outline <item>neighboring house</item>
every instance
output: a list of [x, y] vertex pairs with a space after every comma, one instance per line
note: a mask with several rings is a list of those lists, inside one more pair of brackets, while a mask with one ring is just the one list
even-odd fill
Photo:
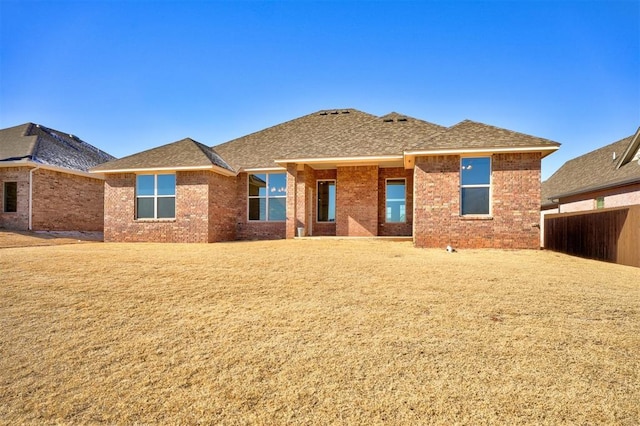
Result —
[[102, 175], [87, 173], [89, 168], [114, 159], [114, 157], [81, 140], [75, 136], [44, 127], [37, 124], [27, 123], [25, 124], [0, 130], [0, 228], [16, 230], [91, 231], [102, 231], [104, 222], [103, 208], [104, 192], [104, 184]]
[[189, 138], [94, 167], [91, 172], [105, 174], [105, 241], [144, 241], [209, 242], [234, 240], [292, 238], [298, 233], [308, 236], [412, 236], [416, 247], [461, 247], [538, 248], [539, 235], [540, 164], [542, 158], [558, 149], [556, 142], [466, 120], [448, 128], [395, 113], [379, 117], [352, 109], [319, 111], [210, 148]]
[[621, 140], [568, 161], [547, 180], [542, 183], [541, 206], [543, 213], [565, 213], [592, 210], [611, 207], [619, 207], [640, 204], [640, 127], [635, 134]]

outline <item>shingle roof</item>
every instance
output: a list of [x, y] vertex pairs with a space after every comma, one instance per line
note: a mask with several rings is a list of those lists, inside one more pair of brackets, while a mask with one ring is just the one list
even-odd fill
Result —
[[559, 196], [577, 195], [578, 194], [634, 182], [640, 182], [640, 165], [635, 161], [629, 161], [618, 168], [620, 156], [624, 154], [634, 140], [633, 135], [568, 161], [548, 179], [542, 183], [542, 205], [552, 205], [551, 199], [555, 199]]
[[[213, 147], [209, 155], [209, 161], [221, 167], [238, 172], [244, 169], [267, 168], [278, 167], [278, 160], [327, 159], [390, 156], [402, 157], [405, 151], [447, 148], [536, 147], [556, 147], [560, 144], [551, 141], [467, 120], [448, 128], [394, 112], [380, 117], [354, 109], [334, 109], [315, 112], [230, 141]], [[150, 168], [193, 167], [202, 165], [202, 156], [188, 144], [175, 143], [127, 157], [93, 169], [93, 171]]]
[[274, 167], [276, 160], [394, 155], [400, 156], [406, 151], [428, 150], [449, 148], [454, 149], [514, 147], [539, 147], [554, 148], [560, 146], [556, 142], [484, 124], [466, 120], [448, 128], [394, 112], [379, 117], [353, 109], [319, 111], [216, 146], [215, 150], [237, 170], [244, 168]]
[[100, 165], [91, 169], [92, 172], [97, 172], [117, 170], [117, 171], [166, 168], [196, 168], [216, 166], [234, 173], [232, 168], [212, 149], [190, 138], [186, 138], [179, 141], [138, 153]]
[[406, 147], [406, 151], [418, 150], [457, 149], [488, 148], [533, 147], [557, 147], [561, 144], [550, 140], [529, 135], [469, 120], [465, 120], [448, 128], [442, 130], [432, 135], [431, 137], [411, 146]]
[[38, 163], [75, 170], [85, 171], [94, 166], [112, 160], [114, 157], [87, 143], [75, 136], [32, 123], [26, 123], [21, 125], [0, 130], [0, 161], [13, 161], [28, 160]]
[[292, 158], [302, 154], [305, 158], [312, 157], [318, 157], [343, 156], [339, 139], [333, 139], [338, 135], [343, 134], [349, 130], [377, 120], [376, 116], [353, 109], [341, 109], [339, 110], [322, 110], [233, 140], [214, 147], [215, 151], [223, 157], [234, 169], [249, 168], [276, 167], [275, 160], [285, 158]]

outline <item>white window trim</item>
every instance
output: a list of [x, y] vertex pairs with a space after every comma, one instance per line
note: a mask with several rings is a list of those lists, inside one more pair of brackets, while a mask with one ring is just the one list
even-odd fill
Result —
[[[168, 218], [158, 218], [157, 205], [157, 198], [174, 198], [174, 212], [178, 213], [177, 212], [177, 204], [175, 204], [177, 188], [177, 176], [176, 178], [176, 184], [174, 188], [174, 195], [158, 195], [158, 175], [171, 175], [176, 176], [174, 173], [142, 173], [140, 174], [136, 174], [136, 185], [135, 204], [134, 208], [136, 221], [151, 221], [164, 220], [171, 221], [176, 219], [176, 214], [174, 214], [174, 217]], [[137, 176], [154, 176], [154, 195], [137, 195]], [[154, 199], [153, 208], [154, 206], [154, 218], [138, 218], [138, 204], [137, 200], [140, 198]]]
[[[255, 172], [247, 173], [247, 206], [246, 211], [247, 217], [247, 221], [253, 223], [281, 223], [286, 222], [286, 200], [287, 194], [283, 195], [279, 195], [269, 196], [269, 187], [270, 189], [269, 180], [270, 180], [269, 176], [272, 174], [285, 174], [285, 186], [286, 184], [286, 173], [281, 172], [262, 172], [261, 173]], [[281, 220], [269, 220], [269, 198], [285, 198], [285, 219]], [[259, 195], [249, 195], [250, 191], [250, 181], [249, 176], [258, 174], [264, 174], [266, 177], [266, 195], [263, 196]], [[265, 198], [265, 216], [266, 216], [264, 220], [256, 219], [250, 219], [250, 199], [260, 199]]]
[[[482, 155], [467, 155], [469, 156], [460, 157], [459, 168], [459, 201], [459, 213], [461, 217], [475, 218], [473, 217], [482, 218], [492, 218], [492, 209], [493, 205], [492, 201], [493, 183], [493, 160], [492, 156]], [[489, 184], [462, 185], [462, 163], [464, 159], [468, 159], [471, 158], [489, 158]], [[463, 214], [462, 209], [463, 208], [462, 203], [463, 198], [462, 194], [463, 188], [486, 188], [489, 187], [489, 212], [486, 214]]]
[[[407, 183], [405, 178], [397, 177], [399, 178], [385, 178], [385, 212], [384, 216], [385, 220], [385, 223], [394, 224], [398, 224], [407, 223]], [[400, 181], [400, 180], [404, 181], [404, 188], [405, 186], [404, 194], [404, 198], [401, 200], [404, 201], [405, 207], [405, 219], [402, 221], [387, 221], [387, 214], [386, 210], [388, 201], [400, 201], [400, 199], [389, 199], [387, 196], [387, 191], [388, 181]]]
[[322, 182], [333, 182], [336, 189], [336, 200], [335, 200], [337, 203], [337, 184], [336, 179], [320, 179], [316, 180], [316, 204], [315, 202], [316, 208], [316, 212], [315, 219], [316, 223], [324, 223], [335, 224], [337, 220], [329, 221], [331, 220], [326, 221], [322, 221], [318, 219], [319, 215], [318, 203], [319, 201], [319, 183]]

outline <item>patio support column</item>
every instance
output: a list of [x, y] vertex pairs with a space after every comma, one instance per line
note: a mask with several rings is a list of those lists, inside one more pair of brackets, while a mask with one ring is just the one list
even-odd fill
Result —
[[293, 163], [287, 163], [287, 185], [286, 208], [286, 239], [293, 239], [296, 234], [296, 212], [297, 196], [296, 192], [297, 186], [297, 164]]

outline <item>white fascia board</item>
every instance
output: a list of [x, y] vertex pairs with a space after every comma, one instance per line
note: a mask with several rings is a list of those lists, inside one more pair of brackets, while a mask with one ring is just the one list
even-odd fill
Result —
[[29, 167], [36, 168], [53, 171], [85, 177], [95, 179], [104, 180], [104, 177], [101, 172], [92, 173], [79, 170], [72, 169], [40, 163], [35, 162], [27, 160], [28, 161], [17, 160], [19, 161], [0, 161], [0, 167]]
[[557, 146], [543, 147], [537, 146], [535, 147], [505, 147], [483, 148], [469, 148], [447, 149], [426, 150], [416, 151], [405, 151], [404, 156], [423, 156], [446, 155], [477, 154], [509, 153], [528, 152], [545, 152], [552, 153], [560, 148]]
[[286, 171], [286, 168], [282, 167], [263, 167], [261, 168], [241, 168], [241, 172], [251, 173], [268, 172], [279, 172]]
[[174, 167], [137, 168], [93, 171], [89, 173], [111, 174], [128, 173], [144, 173], [167, 172], [190, 171], [210, 170], [226, 176], [231, 176], [235, 177], [237, 174], [219, 166], [212, 165], [210, 166], [196, 166]]
[[349, 163], [372, 162], [390, 161], [397, 160], [402, 160], [403, 155], [387, 155], [383, 156], [369, 156], [347, 157], [338, 157], [316, 158], [302, 158], [286, 159], [274, 160], [278, 164], [295, 163], [318, 164], [319, 163]]

